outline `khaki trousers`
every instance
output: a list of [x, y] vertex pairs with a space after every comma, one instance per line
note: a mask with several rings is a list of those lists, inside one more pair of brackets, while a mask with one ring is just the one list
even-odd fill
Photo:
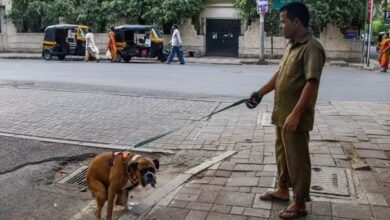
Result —
[[311, 165], [308, 145], [310, 137], [308, 131], [302, 132], [296, 132], [292, 133], [288, 132], [283, 132], [281, 127], [276, 127], [276, 142], [275, 146], [277, 169], [277, 178], [278, 186], [282, 188], [292, 187], [294, 194], [294, 200], [298, 202], [305, 202], [310, 200], [309, 191], [310, 193], [311, 175]]

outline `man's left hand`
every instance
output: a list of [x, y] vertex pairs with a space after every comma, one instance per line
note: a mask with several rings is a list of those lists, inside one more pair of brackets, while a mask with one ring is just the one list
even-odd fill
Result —
[[283, 131], [288, 132], [295, 132], [298, 126], [300, 119], [299, 115], [291, 113], [286, 119], [283, 127]]

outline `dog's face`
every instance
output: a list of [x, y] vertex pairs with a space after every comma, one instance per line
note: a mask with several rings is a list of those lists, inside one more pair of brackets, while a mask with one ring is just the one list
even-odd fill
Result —
[[138, 158], [137, 159], [137, 160], [133, 162], [130, 163], [131, 169], [135, 170], [139, 179], [140, 179], [142, 187], [143, 186], [144, 187], [149, 184], [153, 187], [155, 187], [156, 183], [156, 172], [159, 168], [159, 163], [158, 159], [151, 160], [150, 158], [143, 156]]

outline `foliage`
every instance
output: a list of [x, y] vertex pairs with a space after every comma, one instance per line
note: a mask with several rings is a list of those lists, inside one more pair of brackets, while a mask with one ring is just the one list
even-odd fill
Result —
[[[359, 30], [363, 29], [364, 25], [365, 12], [366, 4], [366, 0], [304, 0], [304, 2], [309, 8], [311, 16], [310, 26], [314, 33], [318, 36], [319, 34], [328, 23], [334, 23], [342, 32], [349, 28], [353, 27]], [[254, 0], [234, 0], [234, 5], [239, 11], [239, 16], [251, 19], [259, 17], [255, 10], [256, 10], [256, 4]], [[276, 10], [270, 10], [270, 13], [266, 13], [265, 28], [267, 32], [271, 31], [275, 33], [278, 33], [276, 29], [278, 26], [275, 21], [279, 21]], [[273, 1], [269, 0], [270, 9]], [[380, 2], [380, 0], [375, 0], [375, 2]]]
[[390, 25], [389, 23], [385, 23], [384, 18], [385, 17], [384, 8], [379, 4], [376, 5], [377, 10], [375, 15], [373, 19], [372, 26], [372, 41], [377, 44], [379, 32], [388, 31], [390, 30]]
[[[256, 1], [254, 0], [234, 0], [234, 7], [238, 10], [238, 14], [241, 18], [253, 20], [254, 18], [258, 19], [259, 15], [256, 10]], [[264, 26], [265, 32], [266, 32], [270, 35], [277, 35], [280, 33], [279, 28], [279, 15], [278, 11], [269, 7], [269, 10], [267, 14], [266, 12], [265, 19], [265, 28]], [[269, 5], [271, 5], [273, 1], [269, 0]]]
[[12, 0], [13, 8], [12, 6], [11, 16], [14, 21], [19, 27], [19, 31], [28, 32], [37, 32], [42, 31], [46, 26], [59, 23], [58, 17], [64, 17], [66, 23], [71, 23], [88, 24], [97, 31], [104, 31], [109, 26], [117, 24], [120, 18], [126, 18], [127, 23], [149, 24], [160, 25], [168, 23], [178, 23], [184, 18], [189, 18], [200, 13], [204, 9], [209, 0]]
[[15, 23], [20, 24], [20, 29], [23, 31], [42, 31], [46, 26], [51, 24], [58, 23], [58, 18], [63, 17], [69, 20], [74, 16], [74, 8], [72, 5], [72, 0], [22, 0], [13, 0], [13, 5], [11, 13], [11, 16]]
[[258, 17], [258, 14], [256, 10], [256, 1], [254, 0], [234, 0], [234, 6], [237, 10], [238, 8], [238, 15], [243, 18], [247, 18], [245, 19], [251, 18]]
[[336, 25], [343, 32], [349, 28], [355, 28], [358, 30], [362, 30], [364, 26], [365, 18], [366, 0], [323, 0], [320, 1], [316, 0], [307, 0], [304, 2], [308, 5], [311, 15], [311, 20], [310, 25], [315, 33], [319, 34], [328, 23], [332, 23]]

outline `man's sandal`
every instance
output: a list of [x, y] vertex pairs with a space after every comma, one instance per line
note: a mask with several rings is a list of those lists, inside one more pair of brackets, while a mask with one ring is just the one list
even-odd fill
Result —
[[306, 210], [303, 210], [295, 208], [289, 209], [287, 208], [279, 212], [279, 217], [283, 219], [293, 219], [302, 217], [307, 215], [308, 214]]
[[259, 196], [259, 199], [265, 201], [288, 201], [291, 199], [287, 198], [281, 198], [274, 195], [273, 192], [269, 191], [270, 192], [266, 192], [266, 193]]

